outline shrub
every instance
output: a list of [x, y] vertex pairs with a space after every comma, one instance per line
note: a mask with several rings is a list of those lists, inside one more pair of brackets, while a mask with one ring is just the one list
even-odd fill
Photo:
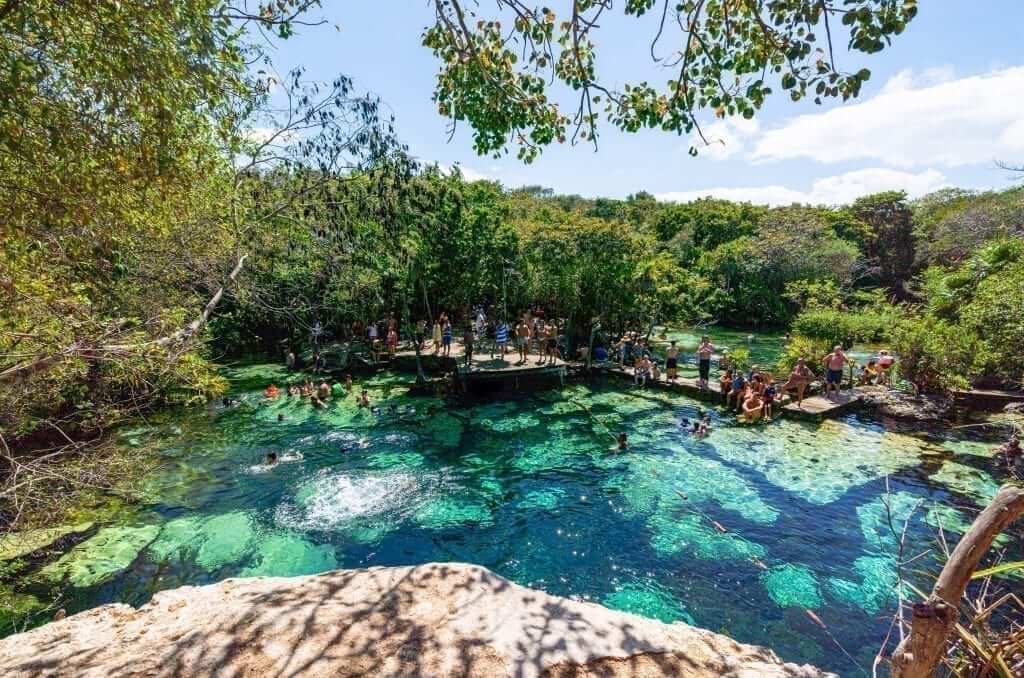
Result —
[[873, 309], [863, 309], [852, 311], [844, 311], [822, 308], [810, 308], [797, 315], [792, 325], [792, 329], [795, 334], [822, 340], [831, 347], [838, 344], [848, 347], [856, 343], [874, 343], [888, 341], [891, 336], [891, 330], [896, 321], [895, 309], [881, 311]]
[[830, 351], [834, 344], [821, 339], [800, 335], [795, 335], [786, 344], [778, 359], [776, 366], [780, 377], [784, 377], [790, 373], [799, 358], [804, 358], [807, 365], [814, 374], [820, 376], [823, 372], [822, 360]]
[[899, 373], [914, 385], [918, 392], [931, 393], [945, 392], [953, 388], [966, 388], [975, 374], [975, 366], [985, 361], [987, 349], [977, 337], [946, 321], [929, 316], [905, 319], [893, 328], [893, 346], [900, 357], [898, 365]]

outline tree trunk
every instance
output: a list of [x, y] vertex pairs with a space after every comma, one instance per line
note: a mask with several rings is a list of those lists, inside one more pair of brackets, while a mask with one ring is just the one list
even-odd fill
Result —
[[966, 534], [962, 537], [940, 574], [926, 602], [914, 604], [910, 633], [897, 647], [892, 657], [892, 678], [931, 678], [947, 649], [947, 638], [958, 620], [958, 606], [973, 573], [997, 536], [1024, 512], [1024, 488], [1005, 485], [998, 493], [991, 503], [976, 519]]

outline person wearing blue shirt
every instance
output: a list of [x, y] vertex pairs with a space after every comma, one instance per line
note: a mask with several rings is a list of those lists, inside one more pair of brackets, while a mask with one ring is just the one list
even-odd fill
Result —
[[742, 372], [737, 371], [732, 381], [731, 388], [726, 400], [726, 407], [729, 407], [730, 400], [736, 398], [736, 405], [739, 406], [742, 391], [745, 384], [745, 380]]
[[500, 356], [503, 363], [506, 355], [509, 332], [509, 328], [506, 322], [501, 320], [495, 330], [495, 341], [499, 350]]

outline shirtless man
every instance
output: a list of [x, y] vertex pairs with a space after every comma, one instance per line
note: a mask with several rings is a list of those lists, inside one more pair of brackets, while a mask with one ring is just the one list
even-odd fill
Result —
[[800, 357], [790, 374], [788, 379], [779, 390], [779, 395], [784, 395], [790, 390], [794, 389], [797, 391], [798, 407], [802, 407], [802, 402], [807, 385], [813, 380], [813, 374], [807, 366], [804, 359]]
[[751, 423], [763, 417], [763, 401], [759, 393], [755, 390], [751, 390], [748, 396], [742, 406], [742, 414], [744, 421]]
[[708, 336], [703, 336], [700, 344], [697, 350], [699, 373], [698, 385], [701, 390], [706, 390], [708, 386], [708, 381], [710, 369], [710, 361], [715, 348]]
[[830, 399], [830, 393], [833, 389], [838, 397], [839, 394], [843, 370], [847, 362], [847, 358], [843, 350], [841, 345], [836, 345], [831, 353], [826, 356], [823, 360], [823, 365], [826, 369], [825, 392], [825, 397]]
[[546, 355], [551, 365], [555, 364], [557, 357], [557, 340], [558, 328], [554, 321], [549, 321], [546, 326], [546, 332], [544, 342]]
[[525, 315], [520, 321], [516, 328], [516, 342], [520, 358], [520, 363], [524, 364], [527, 360], [531, 330]]
[[678, 348], [676, 346], [676, 341], [672, 340], [669, 347], [666, 352], [666, 375], [668, 381], [674, 383], [677, 378], [678, 352]]

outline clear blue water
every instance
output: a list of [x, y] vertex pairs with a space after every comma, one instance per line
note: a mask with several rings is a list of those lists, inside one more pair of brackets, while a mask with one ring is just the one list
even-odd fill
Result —
[[[888, 530], [883, 499], [887, 475], [898, 525], [913, 511], [907, 554], [937, 549], [936, 526], [941, 524], [951, 542], [999, 486], [987, 471], [990, 442], [948, 433], [912, 436], [871, 418], [854, 416], [815, 425], [784, 420], [765, 426], [743, 426], [713, 409], [714, 431], [701, 441], [681, 432], [679, 419], [694, 416], [702, 404], [682, 396], [608, 386], [573, 385], [516, 400], [451, 409], [438, 399], [410, 397], [402, 376], [381, 376], [361, 382], [382, 414], [360, 410], [352, 397], [333, 400], [324, 412], [287, 398], [267, 403], [260, 392], [267, 381], [285, 381], [279, 367], [253, 366], [229, 371], [240, 405], [174, 412], [157, 423], [120, 432], [121, 444], [151, 446], [162, 464], [146, 482], [142, 509], [100, 532], [33, 577], [63, 588], [70, 612], [113, 600], [141, 604], [157, 590], [238, 576], [307, 574], [335, 568], [459, 561], [481, 564], [524, 585], [670, 622], [681, 620], [772, 648], [787, 660], [813, 663], [849, 676], [869, 670], [894, 608], [895, 539]], [[937, 562], [930, 555], [915, 562], [913, 580], [923, 586]], [[629, 453], [613, 453], [610, 432], [629, 433]], [[268, 470], [260, 463], [267, 451], [277, 451], [283, 461]], [[808, 608], [826, 622], [828, 635], [809, 618]]]

